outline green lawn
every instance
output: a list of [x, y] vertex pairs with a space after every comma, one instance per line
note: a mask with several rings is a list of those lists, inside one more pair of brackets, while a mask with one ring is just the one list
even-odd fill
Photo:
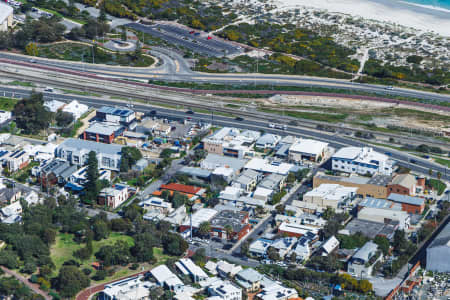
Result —
[[18, 101], [17, 99], [8, 98], [2, 97], [0, 97], [0, 110], [11, 111], [12, 111], [15, 105]]
[[[69, 234], [61, 233], [57, 236], [55, 244], [51, 248], [51, 257], [56, 267], [55, 272], [57, 273], [65, 261], [72, 259], [78, 260], [73, 257], [73, 252], [85, 246], [83, 244], [79, 244], [73, 241], [74, 234]], [[108, 239], [104, 239], [100, 241], [93, 241], [93, 253], [95, 254], [102, 246], [114, 244], [118, 240], [122, 240], [127, 242], [131, 247], [134, 243], [132, 237], [128, 236], [118, 233], [112, 232]], [[91, 268], [91, 263], [96, 261], [95, 255], [92, 255], [89, 259], [83, 262], [81, 268]]]

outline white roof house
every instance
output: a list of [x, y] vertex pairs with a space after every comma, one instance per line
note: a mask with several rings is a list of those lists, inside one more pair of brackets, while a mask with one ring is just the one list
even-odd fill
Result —
[[361, 174], [372, 174], [379, 173], [385, 175], [392, 175], [394, 163], [387, 155], [374, 151], [373, 148], [367, 147], [344, 147], [337, 151], [332, 157], [332, 169], [336, 171]]
[[249, 251], [252, 255], [260, 257], [262, 257], [266, 254], [267, 250], [273, 243], [273, 241], [271, 240], [260, 238], [253, 242], [249, 245]]
[[[192, 226], [193, 228], [197, 228], [204, 222], [208, 222], [218, 213], [216, 210], [209, 208], [202, 208], [197, 211], [193, 214], [192, 215]], [[187, 219], [183, 224], [183, 226], [190, 226], [190, 224], [191, 224], [189, 219]]]
[[[226, 282], [222, 281], [216, 281], [216, 282], [208, 287], [208, 292], [212, 297], [207, 299], [235, 300], [241, 300], [242, 298], [242, 289], [238, 287], [227, 281]], [[217, 297], [218, 298], [213, 298], [213, 297]]]
[[303, 201], [316, 204], [323, 207], [331, 207], [336, 209], [342, 205], [346, 202], [353, 199], [356, 195], [358, 188], [356, 187], [347, 187], [336, 184], [322, 184], [311, 191], [307, 192], [303, 197]]
[[131, 277], [105, 285], [104, 289], [101, 293], [101, 299], [109, 299], [132, 300], [141, 300], [148, 299], [150, 292], [150, 288], [156, 284], [146, 281], [141, 281], [141, 276], [135, 276]]
[[184, 285], [182, 281], [165, 265], [161, 265], [157, 267], [156, 267], [150, 271], [152, 275], [156, 280], [160, 286], [166, 286], [175, 291], [181, 291], [184, 289]]
[[164, 199], [157, 197], [151, 197], [149, 198], [144, 200], [139, 203], [139, 206], [143, 207], [144, 209], [149, 210], [156, 209], [161, 211], [162, 212], [170, 212], [174, 209], [172, 209], [172, 204], [169, 202], [165, 202]]
[[61, 101], [53, 100], [49, 100], [51, 101], [46, 101], [44, 102], [44, 106], [48, 111], [53, 112], [55, 113], [65, 105], [65, 103]]
[[10, 6], [3, 3], [0, 3], [0, 31], [7, 31], [10, 26], [12, 26], [13, 18], [13, 8]]
[[300, 161], [306, 159], [316, 161], [320, 156], [322, 159], [328, 150], [328, 143], [310, 139], [301, 139], [290, 146], [289, 151], [289, 159], [292, 161]]
[[289, 234], [293, 236], [301, 236], [305, 235], [309, 232], [311, 232], [314, 234], [318, 234], [319, 230], [320, 229], [316, 227], [299, 224], [293, 224], [286, 222], [282, 222], [278, 228], [279, 233], [280, 232]]
[[194, 263], [193, 263], [191, 259], [187, 258], [183, 258], [176, 262], [175, 264], [180, 271], [185, 275], [187, 275], [191, 276], [194, 282], [199, 282], [207, 279], [208, 275], [198, 266]]
[[275, 174], [286, 175], [294, 168], [294, 165], [288, 163], [270, 162], [268, 160], [260, 158], [253, 158], [245, 165], [245, 169], [249, 169], [268, 174], [275, 173]]
[[327, 255], [334, 251], [335, 249], [339, 247], [339, 241], [334, 235], [330, 237], [321, 245], [321, 247], [324, 251], [324, 255], [326, 253]]
[[240, 265], [237, 265], [229, 263], [226, 261], [225, 261], [222, 260], [217, 263], [217, 270], [220, 275], [224, 277], [233, 277], [239, 272], [243, 269], [242, 268]]
[[85, 113], [89, 110], [89, 107], [87, 105], [79, 103], [78, 101], [74, 100], [73, 101], [66, 105], [64, 107], [62, 110], [64, 112], [70, 113], [73, 115], [74, 119], [78, 119]]
[[312, 252], [309, 245], [310, 241], [309, 239], [305, 237], [301, 237], [298, 241], [294, 248], [291, 250], [291, 254], [294, 253], [296, 254], [296, 260], [300, 262], [306, 260], [311, 256]]

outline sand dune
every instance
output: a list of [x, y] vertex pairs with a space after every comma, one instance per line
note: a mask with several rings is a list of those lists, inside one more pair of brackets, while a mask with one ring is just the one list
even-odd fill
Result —
[[443, 9], [436, 8], [413, 4], [398, 0], [276, 0], [273, 2], [283, 9], [291, 9], [300, 6], [305, 6], [323, 9], [333, 12], [344, 13], [369, 19], [380, 21], [389, 22], [426, 31], [431, 31], [446, 36], [450, 36], [450, 11]]

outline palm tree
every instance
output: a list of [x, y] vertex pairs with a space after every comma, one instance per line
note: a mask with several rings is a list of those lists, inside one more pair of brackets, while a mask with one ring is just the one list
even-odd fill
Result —
[[227, 239], [230, 239], [231, 236], [234, 231], [233, 230], [232, 226], [228, 224], [224, 226], [224, 229], [226, 233], [227, 237]]
[[206, 221], [204, 222], [202, 222], [199, 227], [199, 231], [200, 235], [204, 236], [209, 234], [209, 233], [211, 229], [210, 223]]

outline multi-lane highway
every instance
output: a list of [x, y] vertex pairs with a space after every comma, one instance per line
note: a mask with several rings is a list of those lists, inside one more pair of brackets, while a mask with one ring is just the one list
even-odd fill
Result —
[[[428, 103], [443, 102], [450, 102], [450, 95], [400, 88], [389, 90], [383, 86], [370, 84], [359, 84], [340, 79], [312, 77], [308, 76], [281, 75], [271, 74], [219, 74], [195, 72], [190, 69], [190, 65], [180, 54], [170, 50], [155, 47], [150, 52], [161, 60], [161, 64], [152, 68], [136, 68], [101, 65], [95, 65], [87, 63], [71, 62], [47, 59], [37, 57], [32, 60], [36, 66], [50, 66], [68, 70], [83, 71], [93, 73], [99, 75], [112, 77], [147, 81], [152, 79], [157, 80], [223, 84], [238, 85], [252, 85], [254, 84], [272, 86], [293, 86], [331, 88], [336, 89], [342, 89], [382, 95], [391, 95], [418, 98], [426, 100]], [[0, 58], [9, 59], [22, 62], [30, 62], [31, 58], [27, 56], [3, 52], [0, 52]], [[280, 91], [274, 91], [271, 93], [280, 93]], [[230, 86], [230, 90], [234, 89]]]
[[[337, 134], [330, 134], [296, 126], [288, 126], [286, 131], [268, 127], [268, 122], [263, 120], [255, 113], [254, 118], [245, 117], [247, 118], [239, 122], [234, 118], [218, 115], [205, 114], [197, 113], [193, 115], [187, 115], [184, 111], [154, 106], [149, 100], [149, 104], [137, 103], [134, 104], [134, 109], [138, 111], [147, 112], [153, 110], [157, 110], [158, 115], [173, 118], [183, 119], [189, 116], [195, 121], [199, 120], [210, 121], [219, 126], [231, 126], [254, 130], [263, 130], [267, 132], [285, 135], [289, 134], [304, 137], [311, 138], [327, 142], [336, 149], [347, 146], [358, 146], [356, 147], [368, 146], [365, 143], [348, 137]], [[383, 153], [388, 152], [399, 164], [409, 168], [415, 172], [426, 174], [431, 169], [442, 174], [442, 179], [450, 180], [450, 171], [445, 167], [429, 161], [425, 159], [410, 155], [407, 153], [403, 152], [376, 146], [372, 146], [375, 150]], [[125, 104], [124, 101], [99, 98], [94, 99], [90, 97], [50, 93], [44, 93], [45, 99], [54, 99], [62, 101], [70, 101], [75, 100], [93, 107], [99, 107], [105, 105], [114, 105]], [[30, 90], [5, 87], [0, 87], [0, 96], [12, 97], [13, 96], [19, 98], [28, 96], [31, 92]], [[414, 159], [415, 163], [410, 163], [411, 159]]]

